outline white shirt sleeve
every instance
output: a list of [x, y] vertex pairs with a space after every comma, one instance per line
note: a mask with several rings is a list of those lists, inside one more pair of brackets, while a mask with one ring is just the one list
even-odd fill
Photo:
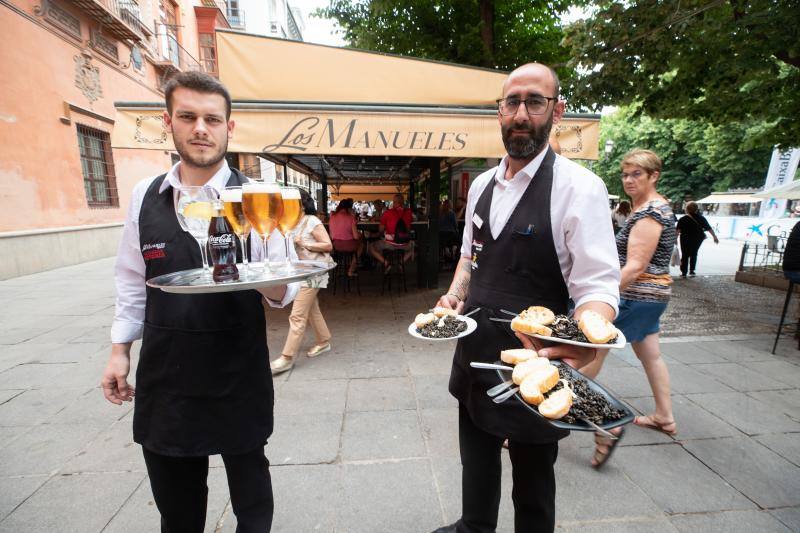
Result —
[[592, 300], [606, 303], [618, 313], [620, 268], [611, 219], [607, 192], [604, 182], [592, 174], [590, 179], [581, 181], [580, 187], [576, 187], [572, 201], [567, 205], [561, 229], [571, 265], [565, 275], [568, 291], [577, 307]]
[[145, 265], [140, 248], [139, 233], [139, 216], [144, 196], [154, 178], [138, 183], [132, 193], [130, 205], [123, 229], [122, 237], [119, 245], [115, 267], [115, 280], [117, 296], [116, 301], [115, 314], [111, 329], [111, 343], [128, 343], [141, 338], [145, 314], [146, 293], [145, 278]]

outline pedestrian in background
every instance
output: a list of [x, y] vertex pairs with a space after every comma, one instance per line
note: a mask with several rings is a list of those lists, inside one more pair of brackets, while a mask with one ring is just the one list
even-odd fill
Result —
[[686, 214], [677, 223], [677, 234], [680, 238], [681, 258], [680, 270], [682, 278], [687, 278], [687, 271], [690, 277], [696, 276], [696, 266], [698, 257], [699, 249], [706, 237], [705, 233], [708, 232], [712, 235], [715, 244], [719, 244], [719, 240], [714, 231], [705, 217], [699, 213], [697, 202], [689, 201], [685, 208]]
[[[635, 424], [657, 430], [669, 435], [677, 433], [671, 404], [669, 372], [660, 352], [659, 341], [660, 317], [666, 309], [671, 293], [670, 259], [676, 239], [673, 212], [668, 202], [656, 189], [662, 166], [660, 158], [653, 151], [637, 149], [625, 155], [622, 161], [622, 181], [625, 192], [632, 200], [632, 212], [627, 222], [617, 235], [616, 240], [621, 269], [619, 314], [614, 322], [615, 326], [622, 331], [642, 364], [652, 389], [655, 401], [655, 413], [635, 418]], [[591, 463], [597, 468], [606, 462], [622, 436], [623, 428], [610, 431], [619, 437], [615, 440], [596, 434], [596, 448]], [[586, 375], [595, 379], [609, 350], [598, 350], [596, 360], [580, 369]]]
[[[280, 357], [270, 364], [273, 376], [292, 368], [307, 325], [310, 321], [317, 342], [307, 353], [307, 357], [315, 357], [330, 350], [331, 334], [319, 307], [318, 294], [320, 289], [327, 288], [328, 274], [324, 273], [304, 281], [294, 301], [289, 319], [289, 333]], [[316, 210], [314, 201], [306, 190], [300, 189], [301, 201], [304, 211], [304, 215], [291, 234], [293, 239], [297, 255], [301, 260], [330, 261], [330, 253], [333, 248], [330, 238], [321, 221], [315, 216]]]
[[614, 230], [615, 234], [624, 226], [631, 213], [631, 204], [626, 200], [621, 200], [612, 215], [612, 221], [614, 226]]

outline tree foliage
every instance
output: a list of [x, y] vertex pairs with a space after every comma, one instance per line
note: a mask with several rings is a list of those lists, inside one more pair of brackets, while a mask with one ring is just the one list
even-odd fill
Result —
[[564, 44], [572, 49], [570, 64], [577, 72], [572, 89], [572, 103], [596, 109], [603, 105], [617, 105], [641, 102], [640, 111], [654, 117], [700, 119], [716, 124], [740, 123], [746, 125], [749, 135], [745, 140], [746, 146], [800, 145], [800, 10], [800, 0], [688, 0], [659, 2], [640, 0], [631, 2], [598, 1], [589, 18], [572, 24], [566, 31]]
[[634, 148], [645, 148], [653, 150], [662, 158], [664, 165], [658, 188], [660, 192], [674, 201], [702, 198], [713, 191], [722, 191], [732, 188], [762, 187], [771, 155], [771, 147], [748, 148], [745, 140], [753, 134], [742, 123], [717, 126], [706, 122], [683, 119], [657, 119], [641, 114], [637, 105], [621, 108], [611, 115], [603, 117], [601, 121], [601, 148], [609, 140], [613, 141], [613, 151], [600, 159], [594, 166], [595, 172], [602, 177], [613, 194], [623, 194], [620, 178], [620, 162], [625, 153]]
[[336, 20], [342, 29], [344, 39], [351, 47], [402, 55], [505, 70], [511, 70], [523, 63], [535, 61], [547, 64], [564, 63], [567, 58], [567, 49], [560, 44], [563, 37], [560, 21], [561, 16], [574, 2], [559, 0], [553, 2], [517, 0], [331, 0], [329, 6], [318, 13], [322, 16]]

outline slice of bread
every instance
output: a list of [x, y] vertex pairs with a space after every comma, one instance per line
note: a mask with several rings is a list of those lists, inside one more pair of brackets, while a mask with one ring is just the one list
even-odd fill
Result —
[[566, 387], [552, 393], [549, 397], [539, 404], [538, 409], [541, 415], [549, 419], [560, 419], [568, 413], [572, 405], [573, 401], [572, 391]]
[[532, 321], [542, 325], [547, 326], [553, 323], [555, 319], [554, 313], [549, 309], [542, 306], [532, 306], [522, 312], [519, 314]]
[[536, 357], [519, 363], [515, 366], [512, 375], [512, 381], [519, 386], [525, 378], [530, 374], [543, 366], [550, 364], [548, 359]]
[[537, 352], [531, 349], [519, 348], [521, 349], [510, 349], [501, 351], [500, 358], [503, 362], [513, 365], [538, 357]]
[[519, 386], [519, 392], [525, 402], [534, 405], [539, 405], [544, 401], [544, 397], [540, 390], [538, 381], [525, 378]]
[[558, 382], [560, 378], [557, 367], [549, 363], [549, 359], [546, 364], [537, 368], [526, 376], [526, 379], [536, 380], [534, 381], [539, 385], [540, 392], [545, 393], [554, 387]]
[[617, 337], [617, 331], [611, 322], [597, 312], [590, 310], [583, 312], [578, 323], [580, 329], [590, 342], [594, 344], [605, 344]]
[[552, 330], [546, 326], [532, 321], [521, 315], [512, 319], [511, 325], [511, 329], [518, 332], [530, 335], [552, 336]]
[[415, 318], [414, 322], [416, 327], [421, 329], [423, 327], [435, 321], [437, 319], [433, 313], [419, 313]]
[[453, 309], [442, 307], [436, 307], [433, 309], [433, 313], [437, 318], [441, 318], [448, 315], [457, 316], [457, 312]]

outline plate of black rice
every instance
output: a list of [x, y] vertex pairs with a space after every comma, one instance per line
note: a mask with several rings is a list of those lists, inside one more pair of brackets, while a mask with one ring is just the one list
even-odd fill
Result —
[[467, 336], [475, 331], [477, 327], [476, 321], [470, 317], [459, 315], [446, 315], [419, 329], [415, 323], [411, 323], [408, 328], [409, 334], [419, 339], [426, 340], [452, 340]]
[[[567, 430], [580, 431], [594, 431], [596, 429], [582, 419], [589, 420], [605, 430], [611, 429], [632, 422], [635, 416], [631, 408], [615, 397], [602, 386], [561, 361], [557, 360], [551, 360], [552, 364], [558, 367], [560, 378], [567, 381], [577, 397], [573, 399], [573, 404], [568, 413], [560, 419], [547, 419], [540, 414], [536, 406], [529, 404], [518, 393], [512, 396], [535, 415], [542, 418], [554, 426]], [[510, 380], [512, 372], [507, 370], [496, 370], [502, 382]], [[560, 382], [544, 395], [545, 397], [562, 388], [564, 384]], [[500, 360], [497, 364], [505, 364]]]
[[596, 344], [589, 342], [574, 319], [565, 315], [556, 315], [553, 323], [547, 326], [552, 330], [552, 336], [547, 336], [535, 334], [531, 336], [544, 340], [591, 348], [618, 349], [624, 348], [627, 342], [623, 333], [617, 328], [617, 337], [605, 344]]

